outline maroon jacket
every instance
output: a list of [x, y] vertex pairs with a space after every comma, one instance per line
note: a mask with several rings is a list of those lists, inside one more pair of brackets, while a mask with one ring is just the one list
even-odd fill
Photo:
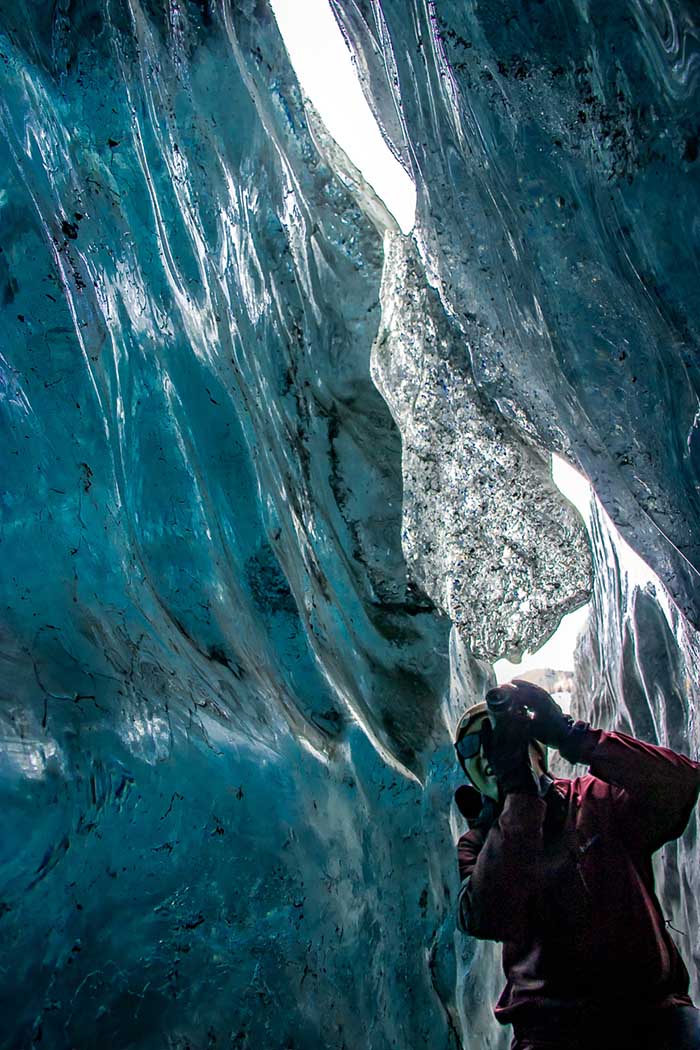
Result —
[[494, 1011], [501, 1024], [544, 1018], [548, 1012], [642, 1004], [653, 1006], [688, 1005], [688, 973], [667, 928], [654, 889], [651, 854], [684, 831], [700, 789], [700, 764], [669, 750], [639, 741], [625, 734], [588, 730], [582, 739], [580, 761], [590, 764], [592, 776], [554, 780], [545, 799], [520, 793], [508, 794], [498, 819], [487, 832], [474, 827], [459, 839], [458, 854], [462, 885], [459, 898], [459, 926], [474, 937], [504, 942], [503, 962], [507, 983]]

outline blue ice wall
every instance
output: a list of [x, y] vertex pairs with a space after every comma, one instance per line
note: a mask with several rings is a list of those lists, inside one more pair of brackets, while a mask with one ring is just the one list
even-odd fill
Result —
[[[700, 672], [700, 636], [679, 611], [660, 580], [641, 561], [633, 556], [606, 514], [597, 506], [593, 513], [592, 536], [597, 573], [590, 620], [579, 640], [577, 651], [576, 693], [572, 707], [574, 712], [605, 728], [615, 728], [696, 758], [700, 753]], [[684, 835], [668, 844], [654, 856], [656, 883], [662, 909], [691, 974], [691, 994], [696, 1003], [700, 997], [700, 945], [698, 915], [700, 887], [698, 859], [698, 811], [695, 807]]]
[[369, 375], [369, 349], [378, 324], [381, 237], [323, 163], [313, 144], [274, 22], [264, 7], [116, 3], [67, 5], [11, 4], [2, 8], [1, 206], [2, 383], [2, 791], [0, 1044], [4, 1047], [231, 1047], [406, 1046], [436, 1038], [450, 1045], [454, 872], [448, 821], [451, 761], [441, 705], [448, 691], [448, 624], [408, 579], [401, 551], [400, 436]]
[[[697, 410], [695, 349], [696, 37], [687, 11], [666, 25], [654, 4], [607, 8], [529, 5], [505, 18], [502, 5], [336, 4], [383, 124], [418, 181], [420, 211], [415, 243], [404, 239], [306, 113], [273, 21], [264, 2], [0, 2], [0, 240], [2, 491], [0, 610], [0, 959], [0, 1048], [329, 1048], [500, 1047], [489, 1006], [499, 981], [496, 952], [454, 934], [456, 873], [449, 797], [456, 783], [448, 733], [460, 708], [482, 695], [492, 669], [480, 658], [536, 641], [588, 590], [589, 554], [580, 523], [557, 499], [547, 478], [547, 451], [558, 447], [586, 470], [625, 535], [652, 560], [682, 610], [697, 622]], [[697, 636], [681, 610], [662, 621], [655, 597], [620, 585], [614, 541], [593, 538], [596, 616], [582, 656], [582, 709], [696, 750]], [[665, 890], [679, 917], [692, 918], [691, 841], [663, 867]]]
[[[273, 23], [228, 10], [213, 23], [198, 12], [105, 6], [43, 24], [34, 7], [9, 16], [4, 118], [4, 228], [6, 507], [5, 553], [18, 593], [7, 614], [14, 636], [30, 647], [43, 691], [88, 696], [81, 709], [94, 708], [92, 679], [63, 682], [61, 675], [77, 675], [83, 653], [106, 682], [147, 675], [147, 695], [177, 702], [261, 732], [280, 711], [297, 732], [319, 748], [344, 722], [334, 697], [346, 690], [385, 747], [402, 748], [407, 762], [430, 730], [441, 689], [429, 685], [445, 668], [429, 603], [411, 593], [396, 541], [400, 515], [399, 436], [368, 375], [369, 347], [378, 322], [379, 237], [320, 161], [313, 148]], [[393, 666], [398, 641], [406, 682], [426, 697], [419, 720], [402, 718]], [[263, 59], [255, 51], [272, 36], [273, 52]]]

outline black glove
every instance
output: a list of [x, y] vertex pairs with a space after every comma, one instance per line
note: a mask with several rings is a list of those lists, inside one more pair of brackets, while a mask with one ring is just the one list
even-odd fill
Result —
[[461, 814], [470, 822], [476, 819], [481, 811], [482, 805], [482, 797], [479, 791], [468, 785], [462, 785], [455, 790], [454, 800]]
[[514, 703], [526, 706], [532, 713], [529, 723], [530, 735], [544, 744], [559, 749], [567, 743], [574, 722], [570, 715], [566, 715], [547, 691], [524, 680], [514, 679], [513, 684], [516, 688], [514, 692]]
[[504, 795], [514, 792], [539, 795], [539, 782], [530, 764], [529, 756], [530, 720], [516, 715], [498, 717], [494, 728], [489, 722], [485, 722], [482, 731], [482, 745], [485, 756], [497, 780], [500, 794]]
[[462, 785], [455, 790], [454, 800], [461, 814], [467, 819], [470, 829], [480, 828], [486, 833], [497, 818], [500, 807], [497, 802], [486, 796], [481, 795], [474, 787], [467, 785]]

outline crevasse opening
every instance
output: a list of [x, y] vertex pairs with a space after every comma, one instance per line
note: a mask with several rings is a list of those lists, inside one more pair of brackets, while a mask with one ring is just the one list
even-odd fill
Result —
[[[416, 192], [414, 183], [386, 144], [362, 90], [352, 58], [327, 0], [308, 0], [301, 5], [291, 0], [272, 0], [271, 4], [286, 48], [299, 81], [330, 133], [382, 199], [405, 233], [411, 232], [415, 218]], [[518, 664], [504, 660], [496, 661], [495, 668], [499, 682], [532, 669], [546, 667], [569, 672], [573, 670], [573, 655], [576, 641], [587, 619], [588, 605], [565, 616], [551, 638], [536, 652], [526, 653]], [[579, 509], [586, 520], [591, 491], [586, 481], [557, 456], [552, 459], [553, 479], [562, 492]]]
[[292, 65], [303, 89], [323, 121], [328, 131], [371, 185], [393, 215], [404, 233], [409, 233], [413, 227], [415, 217], [416, 193], [415, 185], [386, 143], [364, 95], [351, 56], [327, 0], [271, 0], [271, 4]]
[[[630, 545], [623, 538], [598, 500], [588, 480], [561, 457], [553, 453], [552, 458], [552, 479], [566, 499], [577, 508], [591, 537], [591, 523], [594, 500], [598, 514], [614, 537], [620, 569], [625, 578], [627, 589], [651, 587], [668, 623], [672, 626], [674, 617], [668, 593], [659, 577]], [[548, 669], [564, 673], [561, 684], [564, 692], [572, 680], [567, 677], [574, 674], [575, 666], [574, 654], [580, 636], [586, 627], [591, 611], [590, 602], [564, 617], [554, 634], [536, 651], [524, 654], [521, 662], [516, 664], [504, 659], [496, 662], [494, 666], [499, 683], [530, 672]]]

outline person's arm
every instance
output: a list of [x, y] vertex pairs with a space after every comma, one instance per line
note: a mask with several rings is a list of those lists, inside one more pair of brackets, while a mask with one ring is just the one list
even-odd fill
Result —
[[588, 764], [593, 776], [623, 790], [613, 796], [623, 832], [641, 845], [653, 851], [683, 833], [700, 793], [700, 764], [669, 749], [641, 741], [627, 734], [590, 729], [579, 723], [574, 728], [575, 737], [565, 755], [570, 761]]
[[628, 841], [639, 847], [653, 851], [682, 833], [697, 800], [700, 787], [700, 764], [663, 747], [646, 743], [625, 734], [592, 729], [584, 722], [575, 722], [565, 714], [545, 690], [522, 680], [515, 680], [512, 687], [515, 697], [532, 711], [532, 736], [558, 749], [569, 762], [588, 764], [594, 776], [618, 789], [611, 795], [619, 820], [620, 830]]
[[506, 795], [502, 812], [485, 837], [480, 830], [468, 831], [459, 841], [458, 850], [461, 884], [458, 901], [458, 926], [465, 932], [477, 938], [504, 941], [518, 940], [527, 933], [533, 917], [533, 903], [537, 890], [542, 844], [542, 833], [547, 804], [535, 794], [510, 793]]

